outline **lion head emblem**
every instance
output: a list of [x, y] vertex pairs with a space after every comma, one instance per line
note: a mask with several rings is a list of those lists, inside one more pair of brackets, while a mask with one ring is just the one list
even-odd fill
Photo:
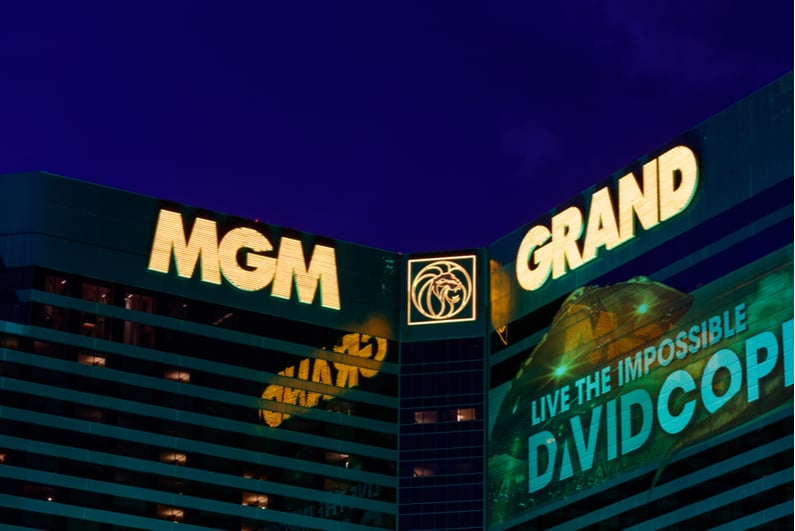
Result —
[[439, 260], [430, 263], [420, 270], [415, 277], [411, 285], [411, 299], [415, 309], [427, 318], [435, 320], [448, 319], [460, 313], [468, 304], [472, 296], [472, 280], [469, 274], [460, 264], [447, 260]]

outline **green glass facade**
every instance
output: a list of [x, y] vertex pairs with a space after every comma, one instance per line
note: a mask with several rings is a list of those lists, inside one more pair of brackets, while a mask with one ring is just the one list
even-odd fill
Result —
[[788, 75], [634, 163], [555, 210], [484, 248], [406, 256], [42, 173], [0, 176], [3, 209], [0, 213], [0, 526], [11, 529], [507, 529], [756, 526], [792, 522], [792, 324], [793, 162], [792, 77]]

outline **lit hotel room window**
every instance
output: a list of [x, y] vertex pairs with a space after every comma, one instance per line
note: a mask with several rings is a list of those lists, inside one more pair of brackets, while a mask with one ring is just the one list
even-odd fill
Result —
[[179, 369], [164, 369], [164, 378], [176, 381], [183, 383], [190, 383], [190, 373], [187, 371]]
[[157, 505], [157, 511], [156, 513], [158, 518], [166, 519], [175, 522], [181, 522], [184, 518], [184, 510], [172, 507], [165, 506], [161, 505]]
[[178, 452], [172, 451], [166, 451], [160, 453], [160, 461], [164, 463], [177, 465], [178, 466], [184, 466], [187, 461], [187, 457], [185, 453]]
[[476, 412], [475, 408], [460, 408], [452, 411], [453, 415], [450, 415], [458, 422], [476, 420]]
[[413, 477], [420, 477], [431, 476], [435, 475], [435, 467], [431, 465], [432, 466], [417, 466], [413, 467]]
[[88, 283], [83, 283], [82, 288], [82, 299], [103, 304], [111, 304], [111, 289], [108, 287], [96, 285]]
[[269, 499], [267, 495], [263, 494], [248, 492], [242, 492], [242, 505], [247, 506], [257, 507], [261, 509], [267, 509], [268, 505]]
[[438, 411], [433, 410], [431, 411], [418, 411], [414, 412], [414, 419], [415, 423], [421, 424], [428, 423], [433, 423], [438, 422]]
[[104, 367], [106, 364], [106, 359], [105, 357], [93, 354], [89, 354], [79, 353], [78, 356], [78, 362], [82, 364], [95, 366], [100, 367]]

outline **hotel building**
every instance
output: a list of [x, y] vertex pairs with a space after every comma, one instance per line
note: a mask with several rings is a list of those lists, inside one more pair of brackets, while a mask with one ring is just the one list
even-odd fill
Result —
[[124, 530], [131, 529], [339, 530], [402, 529], [749, 528], [793, 525], [793, 83], [789, 74], [486, 247], [406, 256], [44, 173], [0, 175], [0, 525], [5, 529]]

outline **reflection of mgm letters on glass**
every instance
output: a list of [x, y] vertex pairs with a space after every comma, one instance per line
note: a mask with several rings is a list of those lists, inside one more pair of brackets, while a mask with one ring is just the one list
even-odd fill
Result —
[[[372, 378], [379, 372], [380, 363], [377, 368], [369, 368], [351, 364], [329, 361], [319, 358], [304, 358], [299, 364], [288, 367], [278, 373], [278, 375], [309, 382], [305, 387], [294, 387], [278, 384], [269, 384], [262, 394], [262, 399], [308, 408], [319, 406], [321, 400], [331, 400], [337, 393], [327, 386], [344, 389], [358, 387], [359, 377]], [[333, 347], [334, 352], [365, 359], [381, 362], [385, 359], [387, 352], [387, 339], [356, 333], [344, 335], [338, 344]], [[262, 408], [259, 412], [260, 418], [271, 427], [277, 427], [291, 416], [290, 413]]]
[[408, 324], [412, 325], [471, 321], [476, 319], [475, 307], [476, 293], [475, 255], [409, 260], [408, 275]]

